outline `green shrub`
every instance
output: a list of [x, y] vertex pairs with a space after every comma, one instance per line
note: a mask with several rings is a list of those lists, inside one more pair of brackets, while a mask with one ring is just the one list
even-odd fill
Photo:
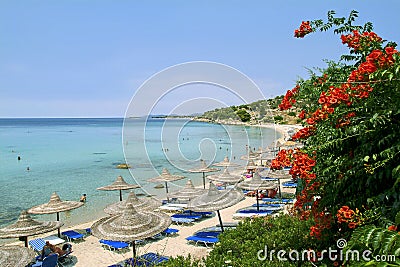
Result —
[[[227, 231], [220, 236], [220, 241], [205, 260], [206, 267], [216, 266], [253, 266], [296, 266], [302, 262], [278, 261], [276, 253], [273, 253], [272, 261], [269, 260], [269, 255], [272, 250], [278, 251], [282, 249], [289, 252], [292, 248], [301, 251], [306, 250], [311, 247], [315, 247], [315, 240], [308, 235], [310, 226], [312, 225], [312, 221], [302, 221], [295, 217], [287, 215], [283, 215], [272, 218], [256, 218], [252, 220], [246, 220], [238, 226], [236, 230]], [[259, 260], [257, 254], [263, 257], [265, 248], [267, 248], [268, 256], [266, 260]], [[263, 252], [259, 253], [260, 249]]]
[[277, 116], [274, 116], [274, 120], [276, 121], [280, 121], [283, 120], [283, 117], [279, 115], [275, 115]]
[[296, 116], [297, 115], [296, 112], [295, 112], [292, 111], [287, 114], [290, 116]]

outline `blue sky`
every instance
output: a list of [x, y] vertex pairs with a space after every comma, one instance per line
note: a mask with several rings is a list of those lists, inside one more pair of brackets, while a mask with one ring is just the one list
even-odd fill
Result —
[[[339, 38], [330, 32], [311, 35], [303, 39], [293, 38], [293, 32], [300, 24], [302, 20], [325, 19], [328, 10], [336, 10], [338, 15], [347, 16], [352, 9], [359, 10], [359, 24], [369, 21], [374, 23], [375, 31], [385, 39], [399, 42], [399, 20], [400, 1], [357, 0], [273, 1], [119, 1], [50, 0], [0, 0], [0, 117], [123, 117], [136, 90], [152, 75], [173, 65], [193, 61], [210, 61], [225, 64], [239, 70], [253, 80], [260, 88], [265, 97], [280, 95], [291, 89], [299, 77], [307, 77], [307, 67], [324, 67], [323, 59], [338, 59], [346, 50]], [[219, 105], [241, 104], [237, 98], [228, 96], [217, 87], [193, 85], [180, 88], [182, 93], [164, 97], [154, 109], [154, 113], [168, 113], [181, 103], [191, 98], [208, 96], [217, 100], [190, 105], [183, 112], [200, 112]]]

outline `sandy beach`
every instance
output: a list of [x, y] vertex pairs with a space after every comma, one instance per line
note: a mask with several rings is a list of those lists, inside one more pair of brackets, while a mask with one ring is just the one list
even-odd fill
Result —
[[[186, 256], [190, 254], [194, 258], [201, 258], [206, 256], [210, 252], [212, 248], [201, 245], [196, 246], [192, 243], [188, 243], [187, 237], [202, 229], [208, 227], [215, 226], [219, 223], [218, 218], [215, 213], [211, 218], [204, 219], [191, 225], [176, 225], [172, 224], [169, 228], [174, 228], [179, 230], [179, 234], [168, 237], [163, 237], [159, 239], [149, 241], [142, 245], [137, 245], [137, 253], [140, 255], [148, 252], [152, 252], [171, 257], [175, 257], [179, 255]], [[71, 242], [73, 246], [72, 260], [63, 266], [89, 267], [87, 266], [108, 266], [124, 260], [132, 256], [132, 249], [130, 248], [119, 252], [109, 250], [105, 248], [99, 243], [99, 239], [91, 235], [86, 235], [84, 241], [76, 242]], [[242, 201], [233, 206], [220, 211], [224, 223], [238, 222], [238, 220], [234, 220], [232, 216], [239, 209], [250, 206], [256, 202], [255, 197], [245, 197]], [[283, 142], [289, 138], [289, 132], [301, 127], [297, 125], [282, 125], [266, 124], [257, 126], [271, 128], [279, 131], [282, 135], [279, 141]], [[73, 230], [84, 233], [86, 228], [90, 228], [92, 224], [102, 216], [97, 215], [89, 222], [72, 226], [62, 227], [60, 231]], [[42, 235], [29, 237], [29, 240], [40, 237], [46, 237], [52, 235], [57, 235], [56, 231]], [[295, 190], [281, 187], [282, 192], [288, 192], [293, 193]], [[12, 245], [23, 245], [23, 242], [13, 242]], [[281, 182], [287, 181], [283, 179]], [[284, 210], [287, 210], [287, 205]]]
[[[196, 246], [192, 243], [188, 243], [186, 237], [190, 236], [197, 231], [207, 227], [216, 226], [219, 222], [215, 213], [212, 217], [203, 219], [200, 221], [190, 225], [177, 225], [173, 224], [169, 227], [174, 228], [179, 230], [178, 234], [160, 239], [149, 241], [142, 245], [136, 245], [138, 255], [149, 252], [153, 252], [162, 255], [175, 257], [180, 255], [185, 256], [191, 254], [191, 258], [201, 258], [207, 256], [212, 248], [201, 245]], [[64, 266], [69, 267], [108, 266], [133, 256], [131, 248], [120, 251], [111, 251], [101, 246], [99, 239], [91, 235], [86, 235], [83, 241], [72, 241], [73, 251], [71, 261], [67, 262]], [[232, 218], [232, 215], [239, 209], [250, 206], [256, 202], [255, 197], [246, 197], [235, 205], [220, 211], [223, 223], [240, 222]], [[86, 228], [90, 228], [93, 223], [100, 218], [97, 218], [93, 221], [66, 228], [66, 227], [61, 228], [62, 232], [68, 230], [73, 230], [84, 233]], [[29, 241], [36, 238], [43, 238], [51, 235], [56, 236], [57, 232], [55, 231], [41, 235], [29, 237]], [[293, 193], [295, 189], [281, 188], [283, 192]], [[15, 242], [9, 245], [23, 245], [23, 242]], [[284, 208], [285, 213], [289, 206], [287, 204]]]

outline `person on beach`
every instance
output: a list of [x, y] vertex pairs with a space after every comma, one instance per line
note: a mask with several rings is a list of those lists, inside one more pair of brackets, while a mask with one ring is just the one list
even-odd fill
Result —
[[86, 194], [83, 194], [80, 199], [80, 202], [86, 202]]
[[42, 260], [49, 255], [55, 253], [59, 255], [57, 256], [62, 256], [70, 252], [72, 248], [72, 245], [68, 244], [69, 243], [64, 244], [63, 248], [61, 248], [51, 244], [49, 241], [46, 241], [46, 245], [43, 247], [41, 257]]

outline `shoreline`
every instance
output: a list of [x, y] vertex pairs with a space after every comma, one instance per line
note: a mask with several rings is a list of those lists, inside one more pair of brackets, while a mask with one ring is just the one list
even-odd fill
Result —
[[[291, 136], [294, 133], [298, 130], [304, 127], [300, 124], [285, 124], [265, 123], [255, 124], [247, 123], [239, 121], [227, 120], [220, 120], [212, 121], [208, 119], [196, 118], [191, 119], [194, 121], [209, 123], [214, 124], [229, 125], [238, 126], [259, 127], [272, 129], [278, 132], [283, 136], [274, 141], [278, 143], [278, 141], [282, 143], [288, 140]], [[290, 133], [293, 132], [292, 134]]]

